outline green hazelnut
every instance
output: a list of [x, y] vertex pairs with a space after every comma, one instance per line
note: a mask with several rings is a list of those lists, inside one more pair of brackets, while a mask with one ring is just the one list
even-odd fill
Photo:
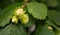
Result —
[[15, 10], [14, 14], [18, 16], [22, 16], [20, 15], [24, 14], [23, 9], [21, 8], [19, 8]]
[[21, 17], [20, 19], [21, 23], [26, 24], [29, 20], [28, 14], [25, 14], [22, 16]]
[[54, 29], [50, 26], [48, 26], [48, 30], [52, 30]]
[[12, 19], [12, 23], [13, 23], [17, 24], [18, 22], [18, 18], [15, 16], [13, 16]]

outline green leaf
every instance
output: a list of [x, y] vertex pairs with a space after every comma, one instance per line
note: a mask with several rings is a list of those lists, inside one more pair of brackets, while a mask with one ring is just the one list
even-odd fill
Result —
[[48, 20], [46, 20], [46, 24], [50, 25], [48, 26], [53, 26], [56, 30], [60, 31], [60, 28], [55, 25], [52, 21]]
[[23, 26], [19, 24], [20, 25], [15, 25], [11, 24], [7, 26], [3, 29], [1, 30], [0, 31], [0, 35], [27, 35], [25, 30]]
[[35, 2], [37, 0], [30, 0], [31, 2]]
[[4, 26], [9, 23], [10, 20], [12, 16], [14, 11], [16, 8], [21, 6], [22, 4], [23, 3], [19, 3], [12, 5], [4, 9], [0, 12], [0, 26]]
[[49, 7], [56, 7], [58, 5], [58, 1], [56, 0], [47, 0], [47, 2], [46, 2]]
[[28, 12], [33, 15], [33, 17], [37, 18], [38, 19], [45, 19], [47, 15], [47, 8], [45, 4], [36, 2], [31, 2], [27, 4]]
[[60, 26], [60, 12], [59, 12], [55, 10], [49, 10], [48, 14], [48, 18], [53, 21], [54, 21], [56, 25]]
[[48, 0], [35, 0], [39, 2], [40, 2], [44, 3]]
[[58, 35], [60, 35], [60, 31], [58, 31], [56, 30], [55, 34]]
[[41, 26], [43, 25], [39, 25], [36, 30], [34, 34], [35, 35], [55, 35], [55, 32], [53, 30], [49, 30], [47, 25]]
[[60, 0], [57, 0], [58, 4], [56, 8], [54, 8], [60, 11]]

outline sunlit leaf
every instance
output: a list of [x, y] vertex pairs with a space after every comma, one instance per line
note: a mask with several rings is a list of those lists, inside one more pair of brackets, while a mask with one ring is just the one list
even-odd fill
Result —
[[45, 19], [47, 15], [47, 8], [45, 4], [36, 2], [31, 2], [27, 4], [28, 12], [33, 15], [33, 17], [37, 18], [38, 19]]

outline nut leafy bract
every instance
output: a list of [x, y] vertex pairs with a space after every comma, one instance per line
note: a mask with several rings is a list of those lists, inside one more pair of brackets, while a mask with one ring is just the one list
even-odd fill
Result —
[[47, 9], [46, 5], [45, 5], [42, 3], [35, 2], [31, 2], [27, 4], [28, 12], [33, 15], [33, 17], [37, 18], [38, 19], [45, 19], [47, 15]]

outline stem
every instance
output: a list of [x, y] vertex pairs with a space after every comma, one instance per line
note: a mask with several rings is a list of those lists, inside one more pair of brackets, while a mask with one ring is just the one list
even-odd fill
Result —
[[26, 0], [22, 6], [21, 8], [25, 8], [27, 4], [29, 1], [30, 0]]

